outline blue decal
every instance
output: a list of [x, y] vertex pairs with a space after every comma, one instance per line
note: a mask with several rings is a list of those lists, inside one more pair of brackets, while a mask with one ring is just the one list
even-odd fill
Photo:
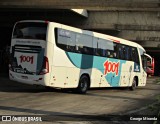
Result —
[[134, 62], [134, 72], [140, 72], [140, 65]]

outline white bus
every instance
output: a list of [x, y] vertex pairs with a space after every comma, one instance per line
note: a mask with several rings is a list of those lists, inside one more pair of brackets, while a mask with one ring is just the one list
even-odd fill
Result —
[[138, 86], [145, 86], [147, 74], [146, 73], [146, 60], [144, 55], [145, 51], [143, 47], [136, 43], [122, 39], [107, 35], [85, 30], [83, 30], [65, 25], [53, 22], [43, 21], [37, 21], [30, 20], [26, 21], [21, 21], [16, 23], [14, 27], [11, 42], [11, 47], [10, 52], [11, 57], [9, 67], [9, 76], [11, 80], [13, 80], [24, 83], [29, 84], [41, 85], [49, 87], [62, 88], [75, 88], [80, 93], [86, 93], [88, 88], [99, 87], [130, 87], [131, 90], [133, 90]]

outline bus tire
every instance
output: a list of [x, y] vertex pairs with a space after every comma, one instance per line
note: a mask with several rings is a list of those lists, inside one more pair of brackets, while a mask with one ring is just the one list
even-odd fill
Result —
[[49, 91], [52, 91], [54, 89], [52, 87], [46, 86], [45, 85], [45, 89]]
[[131, 88], [130, 86], [129, 89], [133, 91], [134, 90], [136, 89], [137, 85], [136, 78], [134, 76], [133, 80]]
[[79, 84], [77, 88], [78, 93], [85, 94], [87, 91], [89, 87], [89, 79], [86, 75], [82, 75], [79, 81]]

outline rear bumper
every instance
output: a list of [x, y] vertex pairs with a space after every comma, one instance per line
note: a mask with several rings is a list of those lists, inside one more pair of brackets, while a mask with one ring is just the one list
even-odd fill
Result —
[[44, 79], [44, 74], [43, 76], [41, 75], [30, 75], [17, 73], [10, 71], [9, 72], [9, 76], [10, 80], [16, 81], [22, 83], [32, 85], [40, 85], [47, 86], [47, 85]]

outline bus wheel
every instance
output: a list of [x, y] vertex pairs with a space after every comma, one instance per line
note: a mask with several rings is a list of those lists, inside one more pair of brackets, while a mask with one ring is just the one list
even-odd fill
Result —
[[45, 85], [45, 89], [49, 91], [52, 91], [54, 89], [52, 87], [46, 86]]
[[137, 85], [136, 84], [136, 78], [134, 77], [132, 84], [132, 85], [129, 89], [133, 91], [134, 90], [135, 90]]
[[89, 78], [87, 76], [83, 75], [80, 79], [79, 84], [77, 89], [78, 93], [85, 94], [87, 91], [89, 87]]

